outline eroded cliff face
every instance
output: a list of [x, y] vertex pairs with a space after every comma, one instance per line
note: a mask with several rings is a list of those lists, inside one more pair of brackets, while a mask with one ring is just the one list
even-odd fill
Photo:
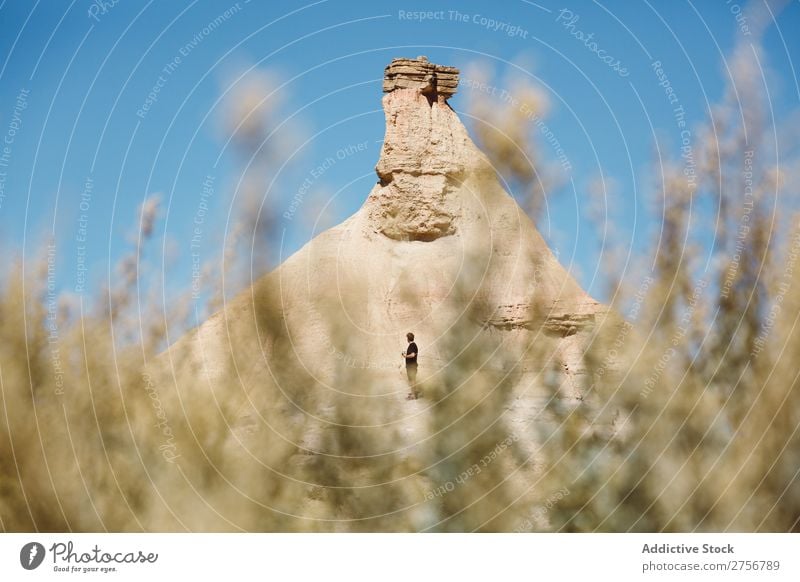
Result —
[[386, 131], [380, 158], [376, 166], [379, 184], [370, 195], [365, 206], [375, 230], [394, 240], [429, 242], [456, 233], [463, 208], [458, 193], [467, 175], [491, 175], [489, 160], [475, 146], [447, 101], [457, 90], [458, 70], [429, 63], [425, 57], [414, 59], [395, 59], [385, 70], [383, 106], [386, 118]]
[[396, 89], [383, 97], [383, 104], [386, 115], [386, 132], [380, 159], [376, 167], [379, 183], [368, 198], [367, 209], [375, 229], [391, 239], [404, 240], [432, 241], [455, 233], [460, 211], [457, 197], [453, 195], [463, 181], [469, 165], [474, 158], [471, 143], [463, 128], [445, 101], [430, 100], [416, 88]]
[[[603, 308], [584, 293], [556, 261], [532, 224], [499, 184], [489, 160], [474, 144], [460, 120], [447, 101], [457, 91], [458, 69], [430, 64], [424, 56], [417, 59], [396, 59], [386, 68], [383, 103], [386, 120], [385, 138], [376, 170], [379, 181], [364, 204], [369, 229], [392, 240], [431, 242], [458, 235], [462, 252], [469, 252], [471, 262], [485, 265], [485, 276], [474, 299], [484, 303], [482, 324], [501, 330], [538, 330], [553, 336], [571, 336], [592, 325]], [[485, 248], [490, 249], [491, 257], [486, 257]]]
[[[316, 238], [191, 333], [171, 346], [164, 359], [170, 366], [169, 379], [186, 398], [198, 390], [209, 390], [217, 401], [231, 402], [240, 426], [260, 425], [272, 417], [271, 431], [281, 434], [281, 423], [304, 426], [297, 443], [307, 459], [326, 451], [326, 433], [336, 427], [340, 410], [371, 410], [367, 433], [351, 440], [362, 444], [366, 455], [384, 455], [388, 446], [380, 431], [394, 431], [389, 441], [410, 460], [425, 458], [431, 420], [441, 404], [432, 398], [406, 402], [407, 385], [400, 355], [407, 331], [415, 332], [420, 350], [419, 381], [431, 388], [445, 383], [465, 349], [482, 344], [475, 365], [511, 385], [510, 400], [503, 406], [502, 421], [510, 433], [527, 434], [550, 397], [581, 398], [584, 351], [596, 326], [606, 317], [607, 309], [588, 296], [557, 261], [528, 217], [500, 184], [486, 156], [475, 145], [447, 100], [456, 92], [458, 70], [429, 63], [426, 59], [397, 59], [386, 70], [383, 101], [386, 120], [385, 140], [376, 168], [377, 182], [359, 212]], [[533, 437], [519, 443], [533, 452]]]
[[[431, 64], [426, 59], [398, 59], [386, 69], [383, 102], [386, 120], [385, 138], [376, 170], [378, 180], [361, 209], [347, 220], [320, 235], [170, 349], [185, 355], [194, 375], [221, 384], [231, 361], [242, 360], [244, 369], [267, 378], [276, 345], [289, 341], [289, 352], [311, 376], [323, 380], [335, 374], [337, 353], [357, 362], [367, 362], [382, 384], [404, 386], [398, 359], [406, 331], [415, 331], [423, 348], [421, 374], [433, 379], [449, 363], [445, 350], [453, 325], [466, 319], [473, 323], [472, 334], [493, 334], [507, 349], [518, 352], [519, 368], [536, 374], [546, 366], [567, 367], [575, 374], [582, 372], [582, 349], [595, 324], [608, 310], [587, 295], [557, 261], [528, 217], [501, 186], [486, 156], [477, 148], [447, 100], [455, 92], [458, 70]], [[256, 340], [247, 345], [233, 345], [232, 335], [247, 329]], [[544, 339], [553, 340], [551, 348], [531, 356], [527, 347]], [[268, 303], [273, 314], [268, 324], [259, 314]]]

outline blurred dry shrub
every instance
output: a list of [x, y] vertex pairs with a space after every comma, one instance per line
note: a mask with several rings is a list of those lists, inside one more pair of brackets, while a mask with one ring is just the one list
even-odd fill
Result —
[[[656, 160], [652, 173], [657, 177], [655, 206], [663, 208], [662, 225], [651, 258], [652, 268], [628, 275], [627, 283], [612, 290], [616, 308], [629, 319], [621, 330], [603, 330], [587, 355], [586, 405], [568, 413], [560, 412], [561, 423], [546, 452], [549, 462], [543, 483], [546, 491], [567, 485], [571, 493], [549, 511], [550, 527], [556, 531], [800, 531], [800, 439], [800, 404], [796, 366], [800, 235], [796, 188], [781, 177], [794, 172], [798, 162], [796, 146], [785, 147], [787, 133], [796, 134], [797, 126], [774, 123], [769, 114], [762, 53], [748, 44], [735, 50], [728, 63], [731, 73], [727, 93], [706, 122], [692, 130], [692, 144], [673, 158]], [[611, 439], [600, 439], [588, 426], [602, 417], [614, 428]]]
[[[798, 531], [800, 519], [800, 404], [797, 375], [800, 257], [800, 223], [774, 220], [792, 189], [784, 174], [796, 175], [797, 163], [769, 145], [780, 129], [769, 122], [752, 55], [740, 50], [733, 57], [732, 87], [706, 124], [693, 131], [694, 181], [689, 181], [682, 158], [656, 160], [658, 201], [666, 209], [651, 272], [637, 274], [612, 290], [613, 307], [629, 321], [600, 329], [587, 352], [579, 399], [550, 398], [547, 412], [554, 422], [535, 423], [531, 434], [514, 434], [500, 420], [512, 397], [515, 354], [487, 369], [484, 355], [497, 353], [502, 342], [493, 334], [476, 334], [469, 311], [448, 337], [445, 368], [424, 388], [432, 406], [424, 455], [407, 455], [393, 446], [400, 436], [372, 395], [377, 388], [341, 364], [332, 383], [349, 391], [325, 391], [292, 356], [290, 334], [280, 314], [280, 299], [259, 287], [254, 316], [257, 326], [229, 339], [235, 345], [260, 347], [267, 342], [257, 329], [273, 330], [269, 340], [275, 362], [257, 422], [242, 427], [239, 411], [217, 396], [241, 390], [239, 375], [252, 351], [231, 357], [227, 387], [198, 382], [189, 395], [178, 390], [168, 374], [151, 366], [162, 348], [170, 315], [154, 307], [139, 308], [138, 289], [142, 247], [152, 232], [157, 200], [144, 204], [137, 224], [141, 242], [121, 263], [121, 278], [90, 306], [65, 310], [48, 286], [57, 250], [46, 249], [38, 272], [18, 266], [6, 276], [0, 301], [0, 527], [6, 531], [331, 531], [694, 531]], [[537, 89], [521, 84], [511, 91], [519, 101], [507, 108], [483, 105], [476, 92], [470, 110], [477, 123], [477, 138], [502, 176], [534, 216], [553, 177], [536, 170], [547, 165], [536, 146], [546, 103]], [[256, 159], [269, 124], [235, 122], [261, 108], [262, 101], [251, 97], [227, 123], [244, 131], [241, 147]], [[332, 423], [312, 452], [302, 443], [314, 420], [302, 412], [325, 408]], [[328, 334], [346, 346], [349, 322], [333, 321]], [[464, 277], [453, 295], [473, 296], [481, 281]], [[243, 231], [268, 236], [268, 223], [254, 219]], [[534, 456], [522, 451], [521, 440], [536, 440]], [[545, 370], [543, 384], [555, 396], [559, 389]], [[344, 297], [358, 304], [366, 299], [355, 288]], [[706, 224], [716, 224], [711, 257]], [[699, 200], [713, 210], [711, 217], [697, 213]], [[333, 394], [324, 403], [315, 399], [319, 393]]]
[[550, 106], [549, 98], [523, 62], [510, 66], [506, 75], [500, 76], [490, 64], [483, 62], [474, 62], [463, 73], [460, 85], [476, 143], [489, 157], [506, 189], [514, 195], [519, 203], [534, 220], [539, 216], [547, 197], [563, 180], [563, 171], [571, 166], [557, 137], [545, 122]]

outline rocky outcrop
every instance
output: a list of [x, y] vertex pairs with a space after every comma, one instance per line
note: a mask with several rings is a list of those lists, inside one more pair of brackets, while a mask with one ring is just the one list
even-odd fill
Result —
[[397, 89], [414, 89], [432, 100], [445, 101], [457, 91], [459, 72], [457, 68], [438, 65], [429, 62], [426, 56], [420, 56], [415, 59], [399, 58], [394, 59], [385, 69], [383, 87], [384, 92], [389, 93]]
[[595, 323], [597, 313], [601, 306], [593, 301], [585, 305], [571, 305], [571, 310], [562, 312], [552, 309], [543, 312], [530, 302], [508, 305], [498, 305], [490, 317], [485, 319], [485, 325], [505, 331], [519, 329], [531, 331], [540, 329], [546, 334], [558, 337], [567, 337], [582, 331], [589, 331]]
[[[436, 65], [422, 59], [395, 59], [386, 70], [383, 101], [386, 121], [385, 139], [376, 168], [378, 181], [357, 213], [338, 226], [325, 231], [175, 347], [200, 352], [182, 359], [213, 379], [230, 359], [230, 329], [248, 325], [259, 339], [258, 364], [247, 364], [267, 376], [273, 347], [259, 315], [259, 297], [266, 294], [279, 305], [281, 325], [292, 331], [291, 353], [319, 379], [331, 374], [336, 364], [327, 354], [339, 354], [384, 370], [397, 366], [398, 345], [407, 331], [414, 330], [425, 345], [424, 365], [434, 368], [447, 365], [442, 349], [452, 325], [468, 311], [476, 329], [508, 335], [506, 345], [520, 350], [546, 335], [558, 343], [552, 357], [567, 358], [570, 370], [580, 371], [581, 346], [607, 309], [588, 296], [557, 261], [529, 218], [499, 183], [487, 158], [473, 143], [461, 121], [445, 100], [456, 91], [457, 69]], [[330, 338], [330, 321], [346, 321], [353, 326], [345, 347]], [[434, 75], [438, 98], [429, 101], [426, 92]], [[526, 368], [534, 371], [539, 364], [531, 362]], [[347, 304], [355, 296], [357, 308]]]
[[383, 106], [386, 118], [386, 131], [381, 156], [376, 166], [379, 184], [368, 197], [367, 206], [373, 230], [391, 239], [430, 242], [456, 233], [463, 208], [457, 193], [467, 174], [491, 173], [490, 163], [471, 141], [464, 127], [446, 101], [457, 89], [458, 69], [431, 64], [424, 56], [417, 59], [395, 59], [385, 70]]
[[[380, 418], [369, 418], [363, 431], [396, 431], [389, 440], [410, 459], [427, 446], [433, 402], [403, 400], [408, 387], [400, 358], [407, 331], [415, 332], [420, 350], [419, 380], [429, 385], [442, 382], [460, 352], [477, 342], [497, 346], [481, 354], [480, 371], [511, 385], [510, 407], [497, 417], [511, 433], [532, 435], [531, 423], [540, 422], [544, 403], [553, 397], [553, 386], [570, 398], [580, 394], [583, 351], [608, 310], [592, 299], [557, 261], [530, 219], [500, 184], [486, 156], [475, 145], [446, 99], [455, 93], [458, 71], [419, 59], [396, 59], [386, 70], [383, 101], [386, 123], [385, 139], [376, 168], [378, 181], [356, 214], [318, 236], [189, 335], [172, 345], [166, 357], [172, 374], [188, 398], [202, 388], [213, 392], [215, 401], [238, 404], [238, 415], [260, 425], [269, 419], [270, 437], [278, 441], [284, 438], [280, 422], [303, 428], [298, 448], [326, 454], [324, 434], [336, 422], [334, 402], [357, 411], [369, 405]], [[381, 438], [357, 437], [365, 458], [384, 454]], [[523, 442], [525, 450], [536, 451], [535, 441]]]

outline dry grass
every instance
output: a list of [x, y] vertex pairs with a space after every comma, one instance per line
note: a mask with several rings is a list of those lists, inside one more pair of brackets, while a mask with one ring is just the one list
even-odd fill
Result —
[[[386, 414], [377, 404], [356, 404], [345, 394], [327, 402], [338, 428], [325, 432], [320, 448], [329, 454], [298, 455], [297, 444], [309, 429], [308, 419], [276, 405], [263, 408], [264, 417], [247, 432], [248, 447], [230, 446], [245, 433], [236, 428], [238, 411], [216, 397], [220, 391], [241, 389], [233, 372], [228, 387], [196, 386], [189, 399], [174, 386], [167, 371], [152, 366], [164, 344], [165, 316], [157, 306], [138, 308], [139, 261], [158, 206], [146, 204], [137, 223], [144, 240], [123, 262], [119, 284], [77, 312], [64, 309], [48, 289], [47, 250], [39, 271], [26, 273], [19, 264], [6, 277], [0, 301], [0, 527], [6, 531], [244, 530], [249, 531], [485, 531], [542, 529], [560, 531], [796, 531], [800, 529], [798, 354], [800, 221], [785, 229], [774, 220], [777, 199], [792, 193], [780, 178], [782, 168], [762, 137], [775, 130], [763, 116], [763, 91], [750, 82], [748, 55], [736, 54], [738, 99], [746, 100], [748, 116], [738, 117], [732, 91], [704, 127], [695, 131], [697, 186], [688, 185], [679, 160], [658, 160], [657, 202], [665, 201], [662, 234], [653, 252], [655, 268], [645, 275], [613, 274], [628, 283], [613, 288], [614, 306], [630, 323], [599, 330], [585, 359], [589, 373], [581, 378], [581, 402], [552, 398], [549, 413], [557, 422], [539, 425], [539, 434], [514, 435], [499, 420], [511, 397], [513, 377], [484, 369], [482, 354], [496, 350], [496, 336], [476, 336], [471, 326], [451, 330], [449, 365], [427, 389], [426, 397], [439, 403], [431, 412], [428, 452], [416, 459], [393, 449], [397, 428], [368, 429]], [[541, 111], [536, 91], [517, 87], [526, 109], [498, 109], [476, 103], [473, 112], [481, 121], [478, 139], [533, 214], [552, 181], [531, 168], [542, 167], [528, 111]], [[321, 405], [311, 397], [317, 384], [291, 356], [277, 298], [263, 292], [255, 314], [259, 328], [270, 329], [277, 362], [267, 399], [288, 399], [307, 411]], [[708, 261], [707, 216], [699, 216], [691, 203], [705, 196], [720, 211], [713, 254]], [[752, 171], [754, 188], [745, 244], [737, 245], [743, 213], [743, 172]], [[368, 394], [374, 389], [342, 364], [332, 383]], [[542, 442], [533, 460], [521, 452], [518, 438]], [[251, 331], [232, 338], [233, 347], [258, 344]], [[331, 322], [330, 337], [347, 338], [345, 322]], [[270, 222], [258, 220], [242, 228], [263, 234]], [[480, 282], [459, 281], [466, 294]], [[521, 354], [508, 354], [509, 368]]]

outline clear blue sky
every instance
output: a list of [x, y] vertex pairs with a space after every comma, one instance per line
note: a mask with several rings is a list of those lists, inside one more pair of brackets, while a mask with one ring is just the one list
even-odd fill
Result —
[[[616, 226], [638, 248], [646, 243], [654, 216], [645, 202], [655, 135], [676, 147], [680, 139], [670, 104], [651, 64], [659, 59], [691, 123], [706, 117], [708, 104], [718, 100], [724, 87], [723, 58], [744, 35], [746, 22], [735, 18], [745, 1], [539, 2], [413, 1], [393, 2], [209, 2], [107, 2], [4, 1], [0, 5], [0, 132], [7, 139], [6, 166], [0, 167], [0, 245], [33, 257], [51, 231], [58, 241], [59, 287], [75, 293], [79, 249], [88, 268], [86, 292], [107, 279], [110, 265], [131, 245], [128, 238], [136, 209], [148, 195], [160, 192], [166, 205], [149, 258], [166, 262], [171, 287], [191, 286], [191, 236], [207, 175], [214, 178], [215, 195], [208, 199], [202, 253], [219, 253], [219, 245], [210, 233], [225, 230], [231, 192], [244, 166], [221, 129], [219, 97], [246, 68], [278, 72], [284, 82], [278, 122], [290, 118], [302, 146], [296, 154], [276, 140], [275, 156], [290, 160], [265, 198], [279, 216], [276, 229], [286, 229], [284, 257], [313, 236], [313, 225], [279, 217], [312, 169], [342, 148], [366, 142], [366, 148], [335, 162], [310, 189], [324, 200], [336, 193], [330, 222], [338, 222], [359, 208], [372, 186], [385, 121], [380, 107], [382, 71], [393, 57], [425, 54], [434, 62], [465, 68], [478, 58], [502, 68], [523, 58], [554, 105], [547, 122], [569, 157], [574, 188], [551, 193], [548, 219], [541, 229], [565, 265], [573, 265], [583, 285], [602, 297], [602, 285], [592, 279], [600, 248], [584, 211], [588, 184], [600, 171], [616, 180], [621, 207], [612, 209]], [[772, 101], [779, 115], [799, 106], [796, 65], [800, 50], [800, 2], [791, 1], [765, 35], [766, 55], [775, 74]], [[616, 71], [571, 33], [576, 30], [594, 34], [595, 47], [620, 62]], [[442, 11], [431, 20], [418, 22], [407, 15], [416, 11]], [[464, 89], [450, 101], [457, 111], [464, 107]], [[567, 29], [562, 8], [579, 18]], [[160, 90], [147, 111], [141, 111], [155, 86]], [[81, 198], [89, 179], [92, 196]]]

